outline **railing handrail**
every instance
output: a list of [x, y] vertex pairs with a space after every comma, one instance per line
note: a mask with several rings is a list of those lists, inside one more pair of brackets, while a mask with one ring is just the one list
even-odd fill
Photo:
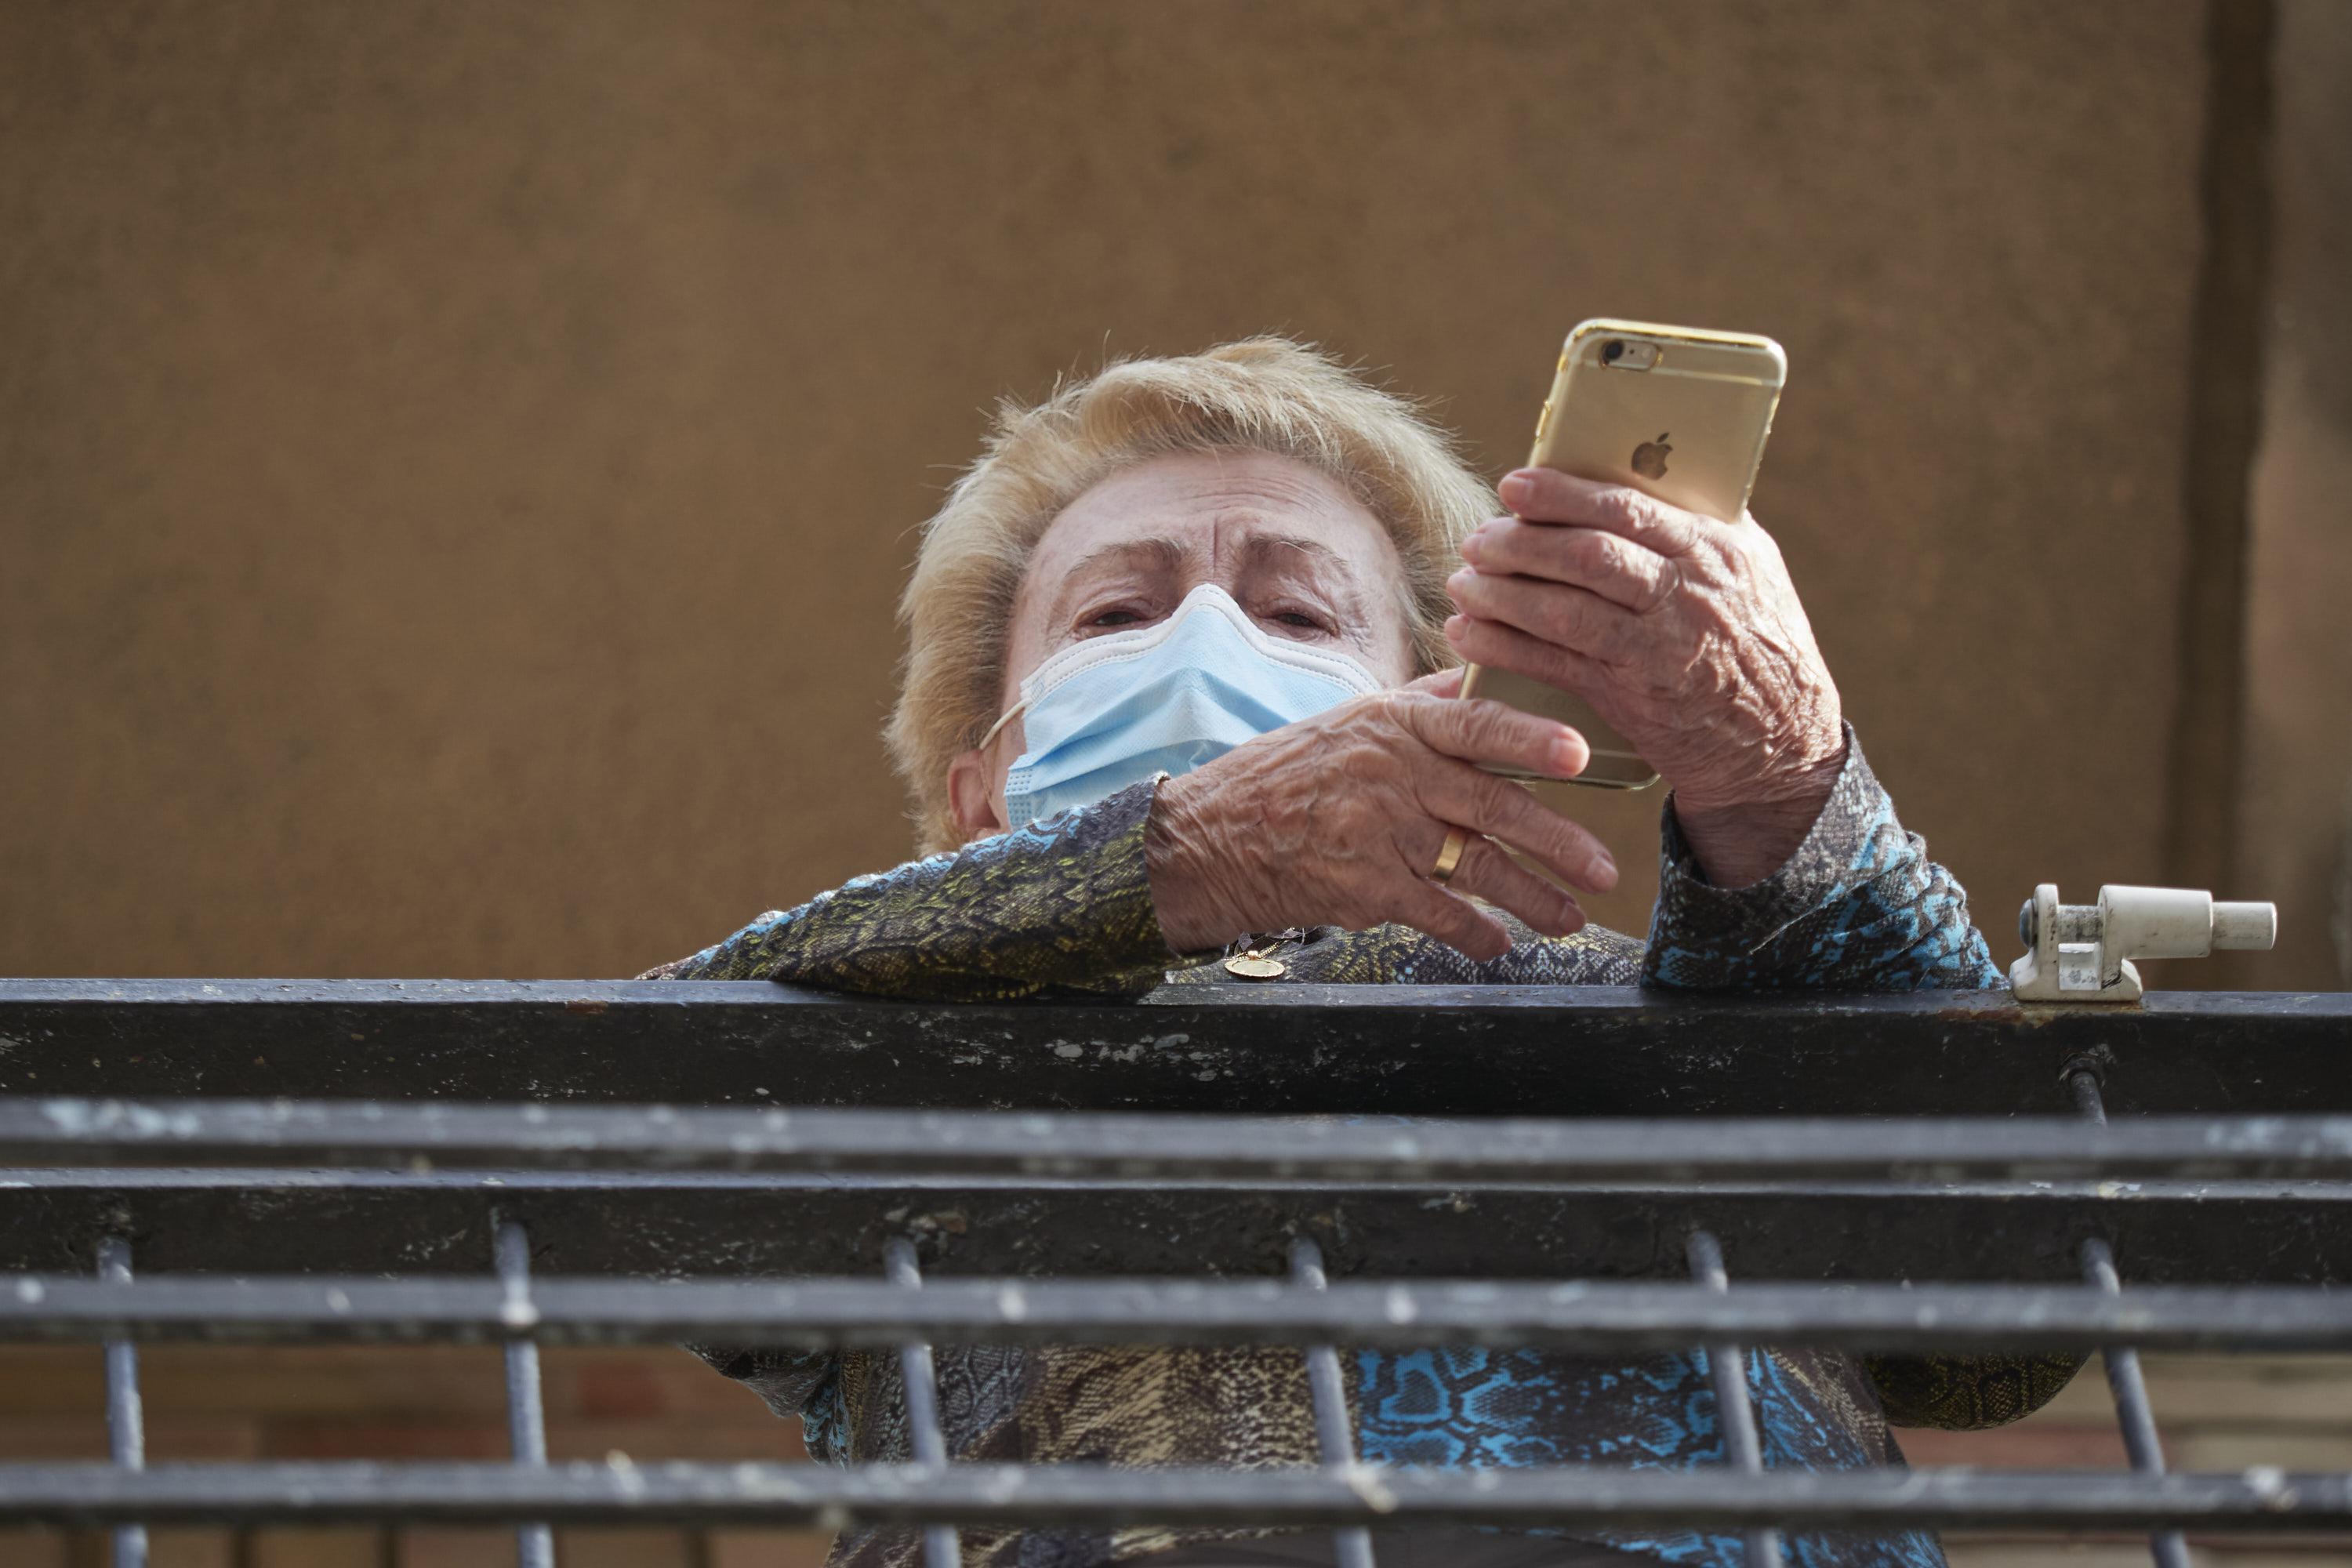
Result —
[[1690, 1282], [1337, 1282], [1313, 1289], [1277, 1280], [965, 1279], [934, 1272], [919, 1293], [870, 1279], [645, 1281], [539, 1275], [520, 1307], [497, 1279], [266, 1277], [228, 1280], [160, 1274], [120, 1284], [70, 1276], [0, 1275], [0, 1341], [89, 1342], [115, 1339], [248, 1343], [480, 1342], [513, 1335], [557, 1344], [722, 1342], [827, 1349], [889, 1349], [908, 1339], [979, 1344], [1319, 1344], [1410, 1350], [1435, 1342], [1633, 1355], [1725, 1340], [1874, 1352], [2089, 1352], [2126, 1339], [2145, 1350], [2263, 1352], [2352, 1349], [2352, 1293], [2323, 1287], [2137, 1286], [2116, 1295], [2093, 1286], [1731, 1284], [1720, 1291]]
[[921, 1107], [1570, 1116], [2007, 1114], [2070, 1110], [2063, 1077], [2077, 1063], [2129, 1059], [2109, 1099], [2118, 1112], [2352, 1112], [2352, 993], [2168, 993], [2135, 1006], [2020, 1005], [2002, 992], [1701, 996], [1620, 987], [1292, 985], [1168, 986], [1137, 1003], [920, 1004], [852, 998], [756, 982], [0, 980], [0, 1094], [594, 1101]]
[[651, 1172], [841, 1172], [934, 1176], [1502, 1184], [1733, 1182], [2338, 1181], [2352, 1179], [2352, 1116], [2147, 1116], [2088, 1127], [2078, 1118], [1737, 1118], [1666, 1123], [1625, 1120], [1285, 1117], [1247, 1115], [377, 1103], [318, 1100], [138, 1100], [0, 1096], [0, 1164], [269, 1167], [326, 1165], [360, 1170], [631, 1170]]
[[97, 1525], [133, 1520], [158, 1524], [324, 1523], [391, 1518], [450, 1526], [546, 1520], [570, 1524], [744, 1523], [833, 1529], [846, 1518], [872, 1523], [1267, 1525], [1294, 1528], [1357, 1523], [1391, 1527], [1452, 1522], [1526, 1528], [1654, 1523], [1706, 1530], [1774, 1521], [1801, 1529], [1943, 1526], [2073, 1530], [2180, 1525], [2235, 1532], [2274, 1533], [2352, 1527], [2352, 1475], [2256, 1468], [2223, 1473], [1865, 1469], [1737, 1475], [1711, 1466], [1678, 1471], [1590, 1465], [1487, 1469], [1223, 1470], [1108, 1468], [1083, 1464], [915, 1466], [671, 1462], [626, 1464], [570, 1461], [547, 1464], [174, 1463], [128, 1473], [97, 1463], [0, 1464], [0, 1519]]

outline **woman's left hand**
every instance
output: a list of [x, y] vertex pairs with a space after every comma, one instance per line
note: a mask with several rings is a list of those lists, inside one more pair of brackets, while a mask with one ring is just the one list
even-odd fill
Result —
[[1464, 660], [1516, 671], [1582, 695], [1674, 787], [1676, 816], [1713, 880], [1740, 887], [1775, 870], [1811, 828], [1844, 761], [1841, 701], [1775, 542], [1751, 518], [1731, 524], [1674, 507], [1630, 488], [1582, 480], [1551, 469], [1525, 468], [1506, 477], [1499, 493], [1517, 515], [1490, 520], [1464, 542], [1465, 567], [1447, 584], [1463, 614], [1447, 622], [1447, 639]]

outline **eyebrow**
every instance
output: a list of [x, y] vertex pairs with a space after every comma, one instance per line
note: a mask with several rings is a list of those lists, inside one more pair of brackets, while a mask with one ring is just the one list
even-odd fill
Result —
[[[1071, 598], [1084, 587], [1087, 576], [1099, 567], [1133, 566], [1171, 574], [1180, 569], [1192, 550], [1182, 542], [1168, 536], [1155, 536], [1105, 544], [1080, 558], [1067, 574], [1048, 615], [1056, 624], [1067, 616]], [[1340, 578], [1339, 585], [1352, 597], [1360, 593], [1360, 582], [1353, 561], [1318, 540], [1297, 534], [1258, 532], [1243, 539], [1238, 548], [1244, 563], [1255, 563], [1284, 556], [1303, 557], [1317, 566], [1329, 569]], [[1351, 603], [1348, 608], [1360, 610], [1360, 603]]]
[[1171, 574], [1180, 567], [1187, 552], [1175, 539], [1161, 536], [1118, 542], [1094, 550], [1079, 559], [1065, 577], [1049, 609], [1049, 621], [1057, 625], [1067, 617], [1072, 598], [1085, 587], [1087, 576], [1097, 568], [1113, 565], [1135, 565]]
[[1305, 555], [1322, 564], [1336, 568], [1352, 583], [1356, 575], [1353, 563], [1345, 555], [1319, 541], [1299, 535], [1258, 533], [1248, 537], [1242, 542], [1241, 551], [1244, 559], [1258, 559], [1286, 553]]
[[1187, 552], [1185, 547], [1176, 540], [1163, 535], [1142, 539], [1118, 542], [1093, 550], [1076, 563], [1069, 574], [1073, 579], [1091, 569], [1109, 563], [1128, 564], [1131, 563], [1171, 570], [1181, 565]]
[[[1171, 571], [1182, 563], [1189, 551], [1181, 542], [1164, 535], [1110, 543], [1087, 553], [1074, 564], [1069, 576], [1074, 578], [1094, 567], [1115, 563], [1123, 564], [1139, 559], [1142, 563]], [[1245, 559], [1256, 559], [1285, 553], [1301, 554], [1335, 567], [1352, 579], [1356, 575], [1352, 561], [1317, 539], [1294, 534], [1254, 533], [1241, 542], [1240, 550]]]

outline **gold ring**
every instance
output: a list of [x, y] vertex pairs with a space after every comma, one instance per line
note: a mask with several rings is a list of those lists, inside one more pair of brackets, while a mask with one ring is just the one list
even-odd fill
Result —
[[1429, 877], [1430, 880], [1440, 885], [1448, 883], [1456, 871], [1467, 847], [1469, 836], [1461, 828], [1450, 828]]

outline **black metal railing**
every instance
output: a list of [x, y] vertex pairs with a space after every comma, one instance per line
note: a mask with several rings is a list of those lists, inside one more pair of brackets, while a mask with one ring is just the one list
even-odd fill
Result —
[[[2159, 1563], [2185, 1563], [2182, 1531], [2352, 1533], [2352, 1475], [2168, 1474], [2134, 1350], [2346, 1351], [2352, 1334], [2352, 995], [2172, 994], [2133, 1008], [2020, 1007], [2003, 994], [1692, 999], [1612, 989], [1299, 987], [1181, 989], [1138, 1004], [953, 1007], [850, 1001], [751, 984], [0, 982], [0, 1338], [106, 1343], [112, 1462], [0, 1464], [0, 1521], [116, 1528], [118, 1563], [138, 1563], [146, 1525], [310, 1522], [516, 1523], [526, 1565], [551, 1561], [550, 1524], [683, 1522], [919, 1527], [932, 1563], [955, 1560], [955, 1526], [1251, 1523], [1337, 1529], [1342, 1563], [1370, 1563], [1376, 1527], [1450, 1522], [1529, 1527], [1654, 1522], [1745, 1532], [1751, 1564], [1779, 1561], [1779, 1531], [1906, 1526], [2148, 1531]], [[1037, 1342], [1297, 1344], [1306, 1358], [1321, 1468], [1250, 1472], [951, 1465], [937, 1423], [931, 1346]], [[1619, 1352], [1704, 1346], [1717, 1377], [1728, 1461], [1717, 1469], [1388, 1470], [1357, 1462], [1336, 1348], [1474, 1343]], [[509, 1464], [143, 1463], [133, 1343], [163, 1339], [268, 1342], [463, 1341], [506, 1346], [514, 1458]], [[1765, 1467], [1738, 1368], [1759, 1343], [1859, 1351], [2104, 1350], [2131, 1471], [1780, 1471]], [[896, 1350], [908, 1390], [910, 1464], [551, 1465], [537, 1394], [537, 1345], [677, 1340]]]

